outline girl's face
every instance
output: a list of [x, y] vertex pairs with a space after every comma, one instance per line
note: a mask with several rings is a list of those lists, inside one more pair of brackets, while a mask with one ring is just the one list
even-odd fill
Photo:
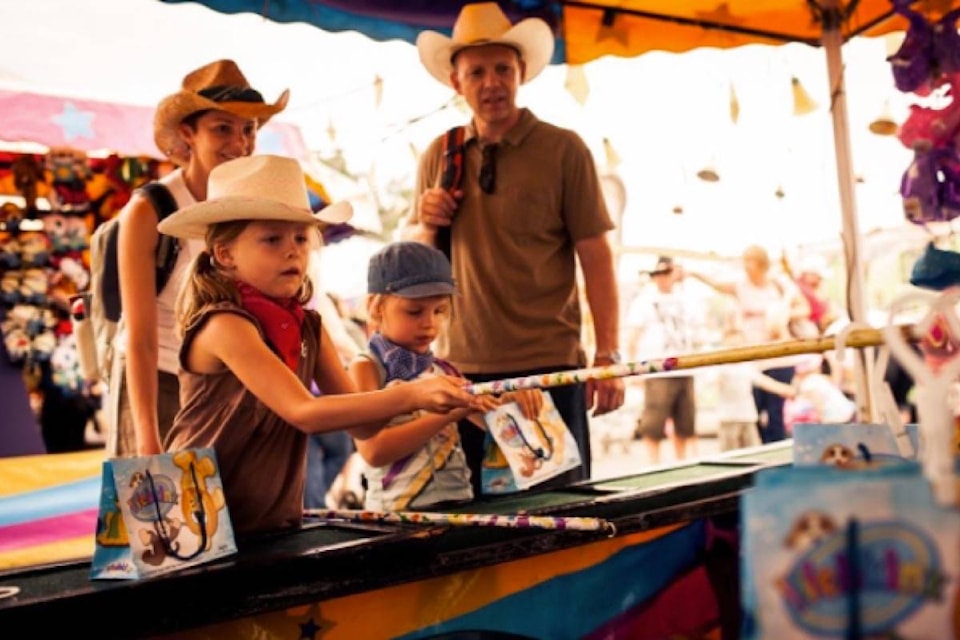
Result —
[[451, 312], [451, 297], [446, 295], [413, 299], [390, 295], [383, 300], [382, 317], [379, 328], [384, 337], [398, 345], [418, 353], [425, 353], [430, 350], [430, 346], [449, 319]]
[[218, 263], [227, 269], [235, 278], [243, 281], [270, 297], [279, 298], [288, 298], [296, 295], [305, 280], [310, 251], [316, 244], [312, 242], [317, 230], [311, 225], [290, 222], [257, 220], [249, 223], [233, 241], [214, 246], [214, 255]]
[[180, 124], [180, 132], [190, 149], [190, 162], [205, 169], [207, 173], [217, 166], [229, 160], [251, 155], [254, 151], [257, 131], [257, 121], [241, 117], [225, 111], [213, 110], [202, 114], [196, 121], [196, 130], [187, 124]]

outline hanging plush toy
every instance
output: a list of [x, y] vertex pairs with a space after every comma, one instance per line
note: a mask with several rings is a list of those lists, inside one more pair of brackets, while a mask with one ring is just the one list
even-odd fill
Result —
[[36, 204], [38, 193], [38, 185], [43, 182], [45, 177], [43, 168], [33, 155], [22, 155], [12, 163], [11, 168], [14, 179], [14, 184], [18, 191], [23, 197], [25, 201], [24, 209], [26, 210], [28, 217], [33, 217], [37, 209]]
[[50, 262], [52, 246], [50, 241], [46, 234], [42, 232], [31, 231], [29, 232], [21, 232], [17, 238], [19, 243], [20, 251], [20, 261], [23, 268], [46, 266]]
[[52, 383], [61, 389], [65, 396], [72, 396], [82, 391], [84, 380], [81, 374], [74, 335], [70, 334], [61, 337], [53, 350], [50, 358]]
[[915, 159], [903, 174], [900, 191], [903, 199], [904, 210], [907, 220], [915, 224], [924, 225], [928, 223], [949, 221], [960, 216], [960, 163], [952, 147], [915, 151]]
[[951, 100], [947, 105], [938, 108], [910, 105], [908, 116], [899, 128], [897, 135], [902, 144], [909, 149], [920, 151], [944, 147], [952, 144], [960, 126], [960, 80], [960, 74], [953, 74], [947, 77], [943, 91], [943, 98]]
[[113, 153], [98, 163], [93, 165], [94, 179], [90, 186], [89, 191], [93, 210], [96, 216], [95, 226], [102, 222], [113, 218], [132, 197], [132, 186], [124, 177], [128, 161]]
[[12, 307], [21, 300], [20, 291], [20, 281], [23, 273], [18, 269], [9, 269], [3, 271], [0, 277], [0, 304], [8, 308]]
[[0, 327], [2, 330], [2, 334], [9, 361], [12, 364], [18, 365], [23, 363], [29, 355], [31, 342], [25, 330], [14, 323], [10, 321], [5, 321]]
[[960, 9], [955, 9], [945, 14], [936, 23], [931, 23], [920, 13], [910, 8], [913, 0], [893, 0], [894, 11], [907, 18], [909, 27], [900, 48], [889, 58], [896, 88], [903, 92], [928, 93], [938, 85], [943, 76], [960, 72], [960, 36], [957, 32], [956, 22], [960, 14]]
[[20, 207], [11, 202], [7, 202], [0, 206], [0, 232], [15, 233], [19, 231], [24, 214]]
[[51, 196], [52, 208], [65, 213], [84, 213], [89, 210], [90, 201], [86, 186], [91, 177], [90, 171], [85, 153], [79, 150], [66, 147], [54, 147], [49, 150], [46, 159], [46, 167], [51, 175], [50, 181], [54, 187]]

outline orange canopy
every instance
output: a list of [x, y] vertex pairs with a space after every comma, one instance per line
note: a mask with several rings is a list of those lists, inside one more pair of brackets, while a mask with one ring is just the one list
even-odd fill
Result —
[[[890, 0], [838, 0], [834, 10], [822, 8], [830, 3], [823, 0], [593, 0], [588, 2], [562, 2], [562, 42], [566, 49], [565, 62], [573, 64], [584, 63], [605, 55], [630, 57], [654, 50], [680, 52], [702, 47], [730, 48], [748, 44], [782, 44], [786, 42], [803, 42], [813, 45], [821, 44], [825, 27], [838, 24], [844, 40], [857, 35], [877, 36], [907, 29], [906, 21], [894, 13]], [[915, 3], [914, 7], [931, 17], [938, 17], [952, 6], [951, 0], [927, 0]]]

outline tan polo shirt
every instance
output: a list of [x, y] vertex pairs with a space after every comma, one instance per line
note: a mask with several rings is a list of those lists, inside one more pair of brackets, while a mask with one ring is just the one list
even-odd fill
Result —
[[[467, 127], [462, 188], [465, 194], [452, 224], [452, 260], [454, 277], [461, 295], [454, 297], [454, 311], [448, 335], [438, 346], [438, 354], [469, 374], [506, 373], [550, 366], [581, 366], [586, 363], [581, 345], [581, 314], [576, 276], [575, 242], [605, 233], [614, 227], [606, 208], [593, 158], [584, 141], [574, 132], [540, 121], [525, 108], [517, 125], [507, 134], [497, 150], [495, 193], [487, 194], [477, 185], [483, 155], [473, 125]], [[423, 154], [418, 173], [417, 194], [437, 184], [442, 167], [443, 136], [438, 137]]]

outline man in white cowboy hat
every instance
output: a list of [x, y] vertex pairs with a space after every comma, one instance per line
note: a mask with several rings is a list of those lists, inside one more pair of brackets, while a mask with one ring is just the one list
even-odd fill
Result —
[[[157, 292], [158, 247], [162, 239], [157, 230], [159, 214], [149, 200], [138, 192], [119, 214], [118, 259], [123, 316], [115, 344], [121, 357], [117, 357], [109, 395], [113, 404], [113, 432], [108, 440], [109, 455], [146, 455], [162, 452], [160, 444], [179, 407], [178, 358], [180, 340], [174, 329], [174, 304], [178, 282], [193, 256], [202, 248], [202, 243], [166, 240], [179, 251], [167, 285]], [[249, 83], [233, 60], [216, 60], [187, 74], [179, 90], [159, 101], [154, 120], [154, 138], [158, 148], [178, 167], [160, 180], [180, 209], [206, 199], [209, 172], [226, 161], [253, 154], [257, 129], [286, 106], [290, 92], [284, 91], [274, 103], [269, 103]]]
[[[517, 107], [516, 96], [519, 86], [534, 79], [550, 61], [555, 40], [550, 28], [541, 18], [524, 19], [513, 25], [495, 2], [466, 4], [453, 26], [452, 37], [424, 31], [416, 40], [420, 58], [429, 74], [461, 95], [474, 113], [465, 130], [462, 181], [448, 191], [437, 186], [444, 167], [444, 135], [435, 139], [420, 159], [416, 200], [404, 232], [405, 237], [438, 246], [438, 230], [449, 229], [452, 266], [461, 294], [454, 299], [455, 322], [446, 344], [438, 345], [439, 354], [455, 363], [469, 378], [479, 381], [581, 367], [588, 363], [581, 339], [582, 318], [575, 266], [579, 257], [593, 320], [596, 350], [592, 363], [597, 366], [618, 363], [618, 299], [612, 251], [606, 235], [614, 226], [608, 214], [591, 153], [578, 134], [538, 120], [529, 109]], [[549, 392], [580, 446], [583, 466], [557, 479], [557, 485], [590, 477], [590, 455], [587, 411], [599, 416], [623, 405], [623, 380], [615, 379], [553, 389]], [[461, 434], [473, 476], [475, 495], [480, 495], [480, 471], [483, 437], [473, 426], [461, 425]]]

